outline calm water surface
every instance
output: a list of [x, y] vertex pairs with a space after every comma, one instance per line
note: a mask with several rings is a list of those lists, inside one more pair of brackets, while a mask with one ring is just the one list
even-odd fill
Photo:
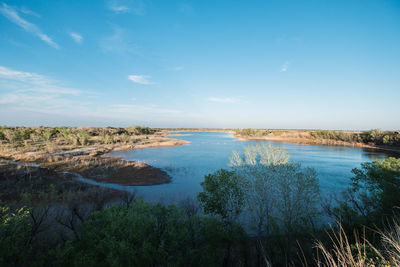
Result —
[[113, 152], [106, 156], [121, 156], [124, 160], [135, 161], [141, 161], [164, 170], [172, 177], [172, 183], [154, 186], [129, 186], [107, 185], [113, 187], [131, 191], [135, 190], [140, 196], [149, 201], [175, 202], [188, 196], [196, 196], [201, 190], [200, 184], [204, 179], [204, 175], [211, 173], [221, 168], [228, 168], [229, 160], [233, 150], [241, 152], [246, 146], [258, 143], [271, 143], [284, 149], [290, 154], [291, 160], [299, 162], [305, 167], [313, 167], [317, 172], [319, 178], [321, 191], [324, 195], [330, 192], [339, 192], [349, 185], [352, 168], [359, 167], [362, 162], [384, 158], [388, 156], [382, 152], [350, 147], [306, 145], [264, 141], [237, 141], [230, 133], [208, 132], [196, 132], [190, 133], [186, 132], [177, 138], [192, 142], [183, 146], [169, 147], [161, 147]]

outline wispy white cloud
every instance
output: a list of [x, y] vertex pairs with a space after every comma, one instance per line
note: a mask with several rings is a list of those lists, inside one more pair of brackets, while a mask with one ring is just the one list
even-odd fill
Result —
[[280, 70], [280, 72], [286, 72], [288, 69], [290, 65], [290, 62], [289, 61], [285, 61]]
[[25, 14], [27, 15], [29, 15], [39, 18], [42, 17], [37, 13], [25, 7], [21, 7], [20, 9], [19, 7], [20, 12]]
[[130, 10], [127, 6], [112, 4], [109, 7], [110, 9], [116, 13], [125, 13], [129, 11]]
[[77, 43], [79, 44], [80, 43], [83, 41], [83, 38], [81, 34], [74, 32], [70, 32], [69, 34], [72, 39]]
[[61, 47], [56, 43], [47, 35], [41, 31], [39, 27], [32, 23], [24, 19], [19, 15], [17, 10], [11, 7], [4, 3], [3, 3], [1, 7], [0, 8], [0, 13], [12, 22], [22, 28], [26, 31], [35, 35], [45, 42], [49, 45], [57, 49]]
[[112, 11], [117, 14], [130, 13], [132, 13], [136, 15], [141, 15], [139, 16], [145, 15], [146, 12], [145, 7], [143, 2], [139, 0], [109, 0], [108, 3], [107, 7]]
[[12, 123], [18, 123], [18, 119], [22, 121], [26, 118], [34, 114], [46, 114], [54, 116], [61, 114], [68, 115], [73, 108], [86, 106], [85, 98], [88, 94], [80, 90], [62, 85], [61, 82], [40, 74], [16, 70], [4, 66], [0, 66], [0, 108], [1, 112], [7, 112], [7, 119]]
[[210, 97], [207, 99], [209, 102], [226, 103], [239, 103], [240, 101], [240, 99], [238, 98], [227, 97], [223, 98], [214, 97]]
[[25, 106], [34, 103], [42, 102], [43, 104], [43, 101], [49, 101], [54, 99], [54, 96], [50, 95], [30, 95], [23, 93], [6, 93], [8, 94], [1, 95], [0, 98], [0, 104], [16, 104]]
[[0, 89], [11, 90], [15, 92], [26, 92], [43, 93], [71, 95], [78, 95], [82, 92], [76, 89], [67, 87], [60, 85], [60, 82], [39, 74], [28, 72], [14, 70], [0, 65]]
[[130, 75], [129, 74], [128, 79], [135, 83], [146, 85], [151, 84], [151, 82], [149, 80], [150, 77], [149, 76], [137, 75]]
[[114, 30], [112, 34], [100, 40], [100, 48], [101, 48], [103, 52], [107, 52], [128, 53], [135, 53], [139, 50], [138, 49], [137, 45], [131, 40], [130, 36], [125, 29], [118, 27], [114, 27]]
[[57, 125], [66, 123], [74, 125], [85, 123], [95, 123], [103, 125], [108, 123], [133, 124], [146, 124], [150, 122], [159, 124], [164, 123], [166, 119], [173, 121], [180, 121], [199, 117], [201, 115], [166, 106], [160, 106], [153, 104], [135, 104], [131, 102], [137, 99], [128, 99], [124, 98], [122, 102], [112, 103], [108, 101], [99, 106], [98, 98], [94, 99], [90, 97], [91, 93], [63, 86], [61, 81], [55, 80], [47, 76], [35, 73], [16, 70], [6, 67], [0, 65], [0, 114], [4, 114], [3, 123], [10, 124], [36, 124], [36, 125], [53, 123]]

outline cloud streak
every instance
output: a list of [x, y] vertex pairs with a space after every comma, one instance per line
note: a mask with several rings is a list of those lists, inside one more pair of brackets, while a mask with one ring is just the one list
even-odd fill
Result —
[[135, 0], [137, 1], [131, 0], [109, 0], [107, 5], [108, 9], [114, 12], [115, 14], [132, 13], [136, 15], [142, 16], [146, 13], [143, 2], [141, 1]]
[[0, 8], [0, 13], [4, 16], [9, 20], [23, 29], [27, 32], [28, 32], [35, 35], [41, 39], [43, 41], [49, 45], [57, 49], [61, 47], [56, 43], [47, 35], [41, 31], [39, 27], [32, 23], [22, 18], [15, 9], [11, 7], [4, 3], [3, 3], [1, 7]]
[[240, 101], [240, 99], [236, 98], [227, 97], [223, 98], [214, 97], [210, 97], [207, 99], [209, 102], [224, 103], [239, 103]]
[[[63, 86], [61, 81], [55, 80], [45, 75], [12, 69], [4, 66], [0, 66], [0, 113], [5, 115], [2, 117], [3, 123], [15, 125], [16, 124], [36, 124], [36, 125], [53, 123], [57, 125], [66, 123], [73, 125], [85, 123], [97, 123], [103, 125], [109, 123], [117, 123], [142, 124], [150, 122], [162, 124], [167, 119], [173, 121], [177, 121], [184, 120], [188, 118], [198, 118], [200, 115], [173, 108], [166, 106], [160, 106], [152, 104], [138, 104], [126, 103], [125, 97], [122, 103], [109, 103], [109, 100], [103, 104], [99, 105], [98, 99], [91, 99], [91, 93]], [[137, 81], [141, 82], [150, 83], [147, 79], [139, 75], [133, 75]]]
[[131, 81], [138, 84], [148, 85], [152, 83], [148, 80], [149, 76], [137, 75], [130, 75], [129, 74], [128, 79]]
[[112, 35], [106, 37], [100, 40], [100, 47], [103, 52], [126, 53], [137, 53], [138, 49], [138, 48], [135, 43], [131, 40], [129, 32], [128, 31], [124, 29], [119, 27], [115, 27]]
[[77, 43], [79, 44], [82, 43], [83, 39], [82, 35], [79, 34], [75, 32], [70, 32], [69, 34], [72, 39]]
[[19, 93], [23, 92], [44, 93], [62, 95], [78, 95], [82, 93], [81, 91], [73, 88], [65, 87], [60, 85], [59, 82], [42, 75], [34, 73], [27, 72], [14, 70], [0, 65], [0, 89], [11, 90]]

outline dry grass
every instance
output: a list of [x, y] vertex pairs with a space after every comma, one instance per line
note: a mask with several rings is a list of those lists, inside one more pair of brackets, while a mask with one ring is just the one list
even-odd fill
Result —
[[359, 232], [354, 232], [354, 242], [350, 243], [349, 238], [340, 224], [337, 230], [333, 230], [329, 233], [330, 247], [328, 247], [320, 241], [316, 242], [317, 255], [315, 259], [317, 266], [327, 266], [340, 267], [355, 266], [360, 267], [383, 266], [400, 266], [400, 226], [397, 220], [395, 220], [389, 229], [385, 231], [377, 231], [380, 235], [382, 246], [378, 248], [370, 243], [365, 237], [365, 231], [360, 238]]

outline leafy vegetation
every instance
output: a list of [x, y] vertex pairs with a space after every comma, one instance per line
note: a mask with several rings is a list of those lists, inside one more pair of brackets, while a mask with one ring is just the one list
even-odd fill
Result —
[[[312, 168], [302, 169], [299, 163], [289, 161], [289, 155], [283, 150], [269, 144], [267, 145], [258, 145], [247, 147], [242, 155], [234, 151], [231, 160], [232, 170], [220, 170], [205, 177], [205, 181], [201, 184], [204, 192], [199, 193], [198, 198], [206, 213], [218, 214], [227, 222], [238, 222], [237, 218], [241, 213], [246, 219], [246, 224], [256, 235], [263, 248], [268, 250], [272, 249], [269, 240], [274, 235], [279, 235], [285, 242], [282, 248], [281, 254], [291, 254], [291, 249], [296, 243], [296, 235], [303, 232], [310, 233], [316, 216], [319, 212], [318, 208], [319, 188], [316, 173]], [[259, 257], [265, 251], [258, 248]]]
[[[181, 209], [173, 205], [168, 206], [146, 203], [138, 198], [131, 198], [123, 204], [105, 207], [98, 211], [94, 211], [84, 216], [83, 206], [77, 206], [71, 207], [72, 213], [63, 217], [57, 217], [56, 222], [51, 221], [51, 217], [46, 215], [45, 219], [48, 223], [46, 228], [42, 227], [40, 231], [36, 229], [37, 223], [29, 210], [22, 208], [14, 212], [2, 206], [0, 221], [0, 262], [2, 266], [40, 266], [44, 263], [48, 266], [162, 266], [167, 263], [177, 266], [221, 266], [225, 262], [246, 261], [246, 244], [247, 236], [240, 226], [235, 226], [233, 231], [229, 230], [223, 222], [216, 218], [208, 217], [190, 213], [189, 210]], [[43, 239], [43, 234], [50, 236], [65, 235], [67, 229], [72, 231], [74, 238], [67, 241], [58, 239], [58, 244], [54, 245], [51, 241]], [[228, 254], [228, 244], [235, 244], [235, 254]], [[65, 226], [60, 231], [58, 225]]]
[[63, 263], [67, 265], [104, 266], [161, 266], [167, 263], [172, 263], [179, 266], [220, 266], [226, 252], [224, 245], [229, 239], [240, 238], [240, 233], [236, 236], [228, 236], [225, 226], [216, 219], [194, 215], [190, 217], [175, 206], [152, 205], [137, 199], [131, 206], [115, 206], [107, 207], [103, 211], [93, 213], [90, 217], [82, 226], [79, 231], [79, 239], [67, 243], [65, 247], [61, 250]]
[[[21, 146], [25, 145], [24, 141], [29, 140], [35, 143], [54, 143], [59, 145], [62, 144], [68, 145], [69, 144], [78, 145], [101, 144], [110, 144], [122, 142], [126, 143], [135, 136], [142, 135], [153, 135], [158, 131], [148, 127], [132, 126], [131, 127], [121, 128], [117, 128], [109, 127], [105, 128], [95, 127], [1, 127], [0, 132], [0, 140], [5, 140], [16, 146]], [[100, 136], [102, 138], [96, 138]]]
[[203, 188], [203, 192], [199, 193], [198, 198], [206, 214], [210, 214], [219, 215], [226, 223], [232, 224], [236, 221], [244, 206], [245, 198], [245, 180], [234, 172], [222, 169], [214, 173], [205, 176], [205, 181], [200, 184]]
[[12, 212], [9, 207], [1, 205], [0, 208], [0, 266], [15, 266], [27, 264], [27, 258], [31, 251], [31, 229], [29, 221], [29, 211], [23, 208], [18, 209]]
[[342, 198], [337, 200], [339, 206], [335, 207], [327, 207], [328, 213], [337, 220], [341, 222], [346, 231], [354, 228], [358, 225], [365, 225], [371, 227], [375, 225], [382, 226], [383, 223], [394, 215], [398, 215], [400, 204], [400, 158], [389, 157], [381, 161], [367, 162], [362, 164], [360, 169], [356, 168], [351, 171], [355, 176], [351, 178], [352, 184], [350, 188], [343, 194]]
[[[131, 194], [81, 183], [67, 175], [63, 175], [53, 170], [25, 165], [0, 164], [0, 266], [163, 266], [285, 266], [289, 265], [320, 266], [400, 266], [400, 230], [398, 213], [400, 189], [400, 159], [392, 158], [365, 163], [353, 170], [352, 185], [332, 203], [325, 202], [321, 210], [318, 181], [315, 171], [290, 160], [289, 156], [285, 151], [271, 145], [248, 146], [243, 153], [233, 152], [229, 169], [222, 169], [207, 175], [202, 183], [203, 191], [199, 193], [198, 198], [201, 210], [195, 201], [186, 199], [177, 205], [168, 205], [147, 203]], [[327, 215], [337, 222], [328, 233], [321, 217]], [[48, 131], [48, 137], [52, 142], [59, 133], [72, 130], [60, 128], [58, 133]], [[85, 130], [82, 136], [93, 136], [90, 130]], [[93, 159], [88, 164], [102, 164], [99, 160]], [[103, 173], [112, 167], [101, 166]]]

